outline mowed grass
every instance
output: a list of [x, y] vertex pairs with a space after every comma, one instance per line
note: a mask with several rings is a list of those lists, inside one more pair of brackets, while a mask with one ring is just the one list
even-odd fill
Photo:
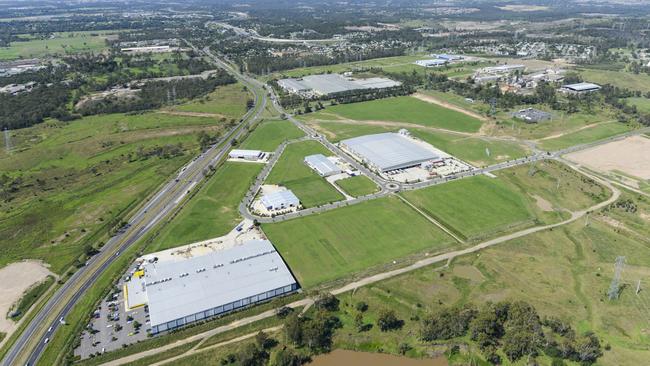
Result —
[[466, 237], [470, 237], [481, 233], [485, 230], [493, 231], [502, 229], [507, 226], [525, 223], [532, 223], [532, 216], [521, 196], [500, 180], [486, 177], [482, 175], [424, 189], [404, 192], [403, 196], [438, 221]]
[[[0, 176], [6, 175], [10, 181], [17, 181], [17, 191], [11, 194], [11, 201], [0, 201], [0, 247], [3, 253], [0, 259], [0, 265], [23, 259], [40, 259], [50, 264], [53, 271], [60, 274], [77, 259], [83, 260], [83, 247], [88, 244], [97, 245], [106, 240], [112, 219], [121, 218], [158, 186], [170, 177], [198, 151], [196, 134], [199, 130], [220, 131], [224, 127], [214, 119], [206, 118], [170, 116], [155, 113], [136, 115], [117, 114], [88, 117], [67, 123], [50, 121], [25, 129], [11, 131], [12, 143], [16, 148], [10, 153], [0, 152]], [[180, 147], [182, 155], [167, 158], [147, 155], [147, 152], [166, 146]]]
[[261, 164], [226, 162], [193, 199], [189, 202], [172, 222], [166, 225], [154, 243], [147, 248], [148, 251], [153, 252], [224, 235], [234, 229], [241, 219], [238, 209], [238, 205], [242, 200], [247, 190], [261, 170], [264, 165]]
[[628, 103], [630, 105], [636, 106], [636, 107], [638, 111], [643, 113], [650, 114], [650, 100], [649, 98], [637, 97], [632, 97], [634, 98], [629, 98], [625, 99]]
[[252, 149], [270, 152], [275, 150], [283, 141], [295, 139], [305, 136], [303, 132], [291, 122], [284, 120], [271, 120], [259, 124], [241, 144], [239, 148], [246, 149]]
[[477, 132], [481, 126], [481, 121], [465, 114], [430, 103], [425, 102], [412, 97], [404, 96], [365, 102], [335, 105], [304, 117], [308, 119], [317, 120], [345, 119], [363, 121], [386, 121], [399, 122], [464, 132]]
[[229, 119], [237, 119], [244, 115], [246, 111], [246, 103], [250, 96], [249, 92], [239, 83], [216, 87], [217, 89], [204, 97], [176, 106], [170, 108], [170, 110], [185, 112], [210, 113]]
[[[526, 147], [515, 142], [476, 137], [471, 137], [437, 131], [432, 131], [425, 128], [409, 128], [408, 129], [412, 135], [425, 141], [435, 147], [475, 166], [484, 166], [525, 156], [530, 152]], [[328, 137], [329, 141], [336, 141], [368, 134], [387, 132], [396, 132], [401, 128], [382, 125], [354, 124], [331, 122], [320, 122], [310, 124]]]
[[304, 157], [310, 155], [319, 153], [328, 156], [332, 154], [329, 150], [319, 143], [315, 141], [305, 141], [288, 145], [279, 159], [273, 168], [266, 181], [267, 184], [275, 184], [284, 186], [291, 190], [300, 200], [304, 207], [312, 207], [336, 201], [345, 199], [333, 186], [307, 166], [304, 162]]
[[356, 176], [347, 178], [340, 180], [338, 180], [334, 183], [337, 185], [347, 193], [353, 197], [357, 197], [375, 193], [379, 190], [379, 187], [369, 178], [365, 176], [361, 175]]
[[615, 122], [617, 123], [611, 123], [601, 124], [574, 132], [555, 138], [542, 141], [541, 140], [540, 147], [548, 151], [558, 150], [572, 146], [597, 141], [633, 130], [635, 127], [634, 125]]
[[454, 244], [452, 239], [406, 204], [395, 197], [386, 197], [318, 214], [273, 224], [266, 224], [261, 227], [278, 250], [304, 288], [309, 288], [321, 283], [338, 279], [371, 267], [389, 263], [394, 260], [415, 253], [427, 250], [435, 252], [448, 248]]
[[[539, 224], [556, 222], [568, 217], [565, 209], [574, 211], [588, 207], [609, 197], [609, 192], [602, 186], [592, 180], [580, 175], [563, 164], [551, 161], [538, 163], [533, 166], [522, 166], [495, 172], [498, 178], [491, 178], [481, 175], [418, 190], [404, 192], [403, 196], [418, 207], [455, 232], [468, 239], [483, 239], [502, 232], [525, 228]], [[540, 204], [538, 199], [550, 207]]]
[[56, 55], [62, 55], [86, 52], [100, 51], [107, 48], [106, 39], [113, 36], [108, 32], [96, 31], [98, 32], [71, 32], [55, 33], [53, 38], [43, 39], [32, 39], [20, 42], [11, 42], [10, 47], [0, 47], [0, 60], [10, 60], [22, 58], [35, 58]]

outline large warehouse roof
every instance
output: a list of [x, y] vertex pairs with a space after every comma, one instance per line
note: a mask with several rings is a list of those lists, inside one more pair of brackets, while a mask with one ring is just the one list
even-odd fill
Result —
[[573, 91], [580, 92], [589, 91], [593, 91], [601, 89], [602, 88], [598, 85], [593, 83], [583, 82], [580, 83], [564, 85], [563, 88], [566, 89]]
[[274, 289], [295, 284], [295, 279], [269, 240], [250, 240], [241, 245], [204, 255], [190, 258], [183, 258], [176, 261], [166, 261], [147, 265], [145, 275], [151, 324], [153, 326], [165, 323]]
[[274, 192], [264, 195], [261, 199], [262, 204], [267, 208], [272, 209], [277, 209], [293, 207], [297, 207], [300, 203], [299, 199], [295, 195], [292, 191], [287, 189], [288, 190], [283, 190]]
[[400, 83], [389, 79], [383, 78], [355, 79], [349, 79], [339, 74], [321, 74], [317, 75], [311, 75], [300, 78], [291, 78], [278, 80], [278, 84], [282, 87], [293, 92], [312, 91], [319, 95], [327, 95], [351, 90], [383, 88], [399, 86]]
[[326, 176], [334, 174], [341, 172], [341, 169], [335, 164], [322, 154], [316, 154], [314, 155], [306, 156], [304, 159], [305, 162], [321, 176]]
[[340, 142], [349, 150], [382, 171], [387, 171], [409, 167], [413, 166], [426, 161], [439, 159], [441, 157], [432, 150], [428, 149], [409, 138], [400, 134], [394, 133], [383, 133], [351, 138]]

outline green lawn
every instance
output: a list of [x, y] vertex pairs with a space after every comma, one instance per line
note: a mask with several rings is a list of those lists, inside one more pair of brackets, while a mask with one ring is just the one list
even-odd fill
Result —
[[412, 97], [404, 96], [357, 103], [343, 104], [332, 106], [304, 117], [308, 119], [320, 119], [329, 120], [342, 118], [351, 120], [366, 121], [370, 120], [399, 122], [465, 132], [477, 132], [481, 126], [481, 121], [467, 115], [430, 103], [425, 102]]
[[631, 105], [632, 105], [636, 106], [638, 111], [643, 113], [650, 114], [650, 99], [641, 97], [634, 97], [632, 98], [627, 98], [626, 101]]
[[257, 126], [253, 132], [244, 140], [240, 146], [243, 149], [252, 149], [270, 152], [275, 150], [283, 141], [299, 138], [305, 135], [303, 132], [291, 122], [284, 120], [272, 120], [264, 122]]
[[379, 187], [368, 177], [361, 175], [356, 176], [336, 181], [335, 183], [347, 193], [353, 197], [357, 197], [375, 193], [379, 190]]
[[291, 190], [300, 200], [304, 207], [312, 207], [336, 201], [345, 199], [333, 186], [307, 166], [304, 162], [304, 157], [309, 155], [321, 153], [327, 156], [332, 154], [329, 150], [319, 143], [315, 141], [305, 141], [288, 145], [269, 175], [267, 179], [266, 183], [271, 184], [275, 184], [284, 186]]
[[96, 31], [98, 32], [73, 32], [55, 33], [53, 38], [43, 39], [32, 39], [20, 42], [11, 42], [10, 47], [0, 47], [0, 60], [9, 60], [23, 58], [37, 58], [46, 56], [72, 54], [83, 52], [94, 52], [103, 50], [107, 47], [105, 40], [110, 37], [114, 37], [108, 32]]
[[576, 145], [583, 144], [603, 139], [627, 132], [635, 128], [634, 126], [617, 122], [599, 125], [564, 135], [560, 137], [543, 141], [540, 143], [540, 147], [550, 151], [557, 150]]
[[261, 170], [263, 166], [262, 164], [226, 162], [192, 200], [185, 206], [181, 212], [172, 222], [165, 226], [162, 232], [153, 244], [148, 247], [148, 252], [153, 252], [224, 235], [231, 231], [241, 220], [238, 209], [239, 204], [243, 198], [247, 190]]
[[303, 287], [308, 288], [324, 282], [334, 280], [371, 267], [388, 263], [405, 256], [426, 250], [437, 252], [450, 247], [454, 244], [453, 240], [407, 205], [394, 197], [386, 197], [319, 214], [272, 224], [263, 224], [263, 229], [285, 260]]
[[246, 111], [246, 102], [251, 96], [241, 83], [237, 83], [218, 87], [217, 89], [204, 97], [176, 106], [169, 108], [172, 110], [186, 112], [194, 112], [215, 114], [228, 119], [237, 119], [244, 115]]
[[466, 237], [470, 237], [481, 234], [487, 231], [494, 232], [510, 226], [527, 225], [532, 224], [532, 215], [529, 211], [521, 195], [514, 191], [502, 181], [481, 175], [424, 189], [404, 192], [403, 196], [411, 202], [448, 227]]

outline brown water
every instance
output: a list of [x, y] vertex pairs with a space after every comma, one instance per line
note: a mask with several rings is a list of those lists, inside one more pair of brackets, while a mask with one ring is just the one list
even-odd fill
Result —
[[405, 357], [386, 354], [360, 352], [337, 349], [328, 354], [317, 356], [313, 360], [308, 366], [336, 366], [361, 365], [384, 366], [448, 366], [447, 360], [443, 357], [428, 359], [412, 359]]

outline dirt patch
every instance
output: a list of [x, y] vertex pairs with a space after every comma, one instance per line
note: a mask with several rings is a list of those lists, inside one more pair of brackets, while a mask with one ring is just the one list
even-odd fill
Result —
[[488, 121], [487, 118], [479, 114], [459, 107], [450, 103], [441, 100], [432, 96], [420, 93], [416, 93], [412, 95], [415, 98], [425, 102], [435, 104], [464, 114], [480, 120], [484, 122]]
[[532, 196], [536, 201], [538, 208], [545, 212], [550, 212], [554, 211], [553, 207], [551, 203], [545, 199], [541, 197], [536, 195], [532, 195]]
[[424, 130], [428, 130], [432, 131], [465, 136], [470, 137], [477, 136], [472, 133], [462, 132], [451, 130], [433, 127], [424, 126], [416, 124], [401, 122], [384, 121], [372, 120], [364, 120], [362, 121], [345, 119], [331, 120], [314, 119], [309, 121], [310, 124], [329, 123], [336, 123], [354, 125], [370, 125], [386, 127], [401, 128], [410, 128]]
[[544, 11], [549, 10], [549, 6], [531, 5], [513, 5], [515, 4], [511, 5], [499, 6], [498, 8], [505, 11], [518, 12], [531, 12]]
[[650, 139], [640, 136], [633, 136], [628, 138], [567, 155], [567, 158], [575, 162], [599, 171], [612, 172], [618, 171], [631, 176], [646, 180], [650, 180], [650, 147]]
[[53, 275], [44, 264], [38, 261], [23, 261], [10, 264], [0, 269], [0, 331], [9, 334], [15, 330], [17, 324], [6, 317], [13, 304], [20, 300], [24, 292], [34, 285], [42, 281], [49, 275]]

